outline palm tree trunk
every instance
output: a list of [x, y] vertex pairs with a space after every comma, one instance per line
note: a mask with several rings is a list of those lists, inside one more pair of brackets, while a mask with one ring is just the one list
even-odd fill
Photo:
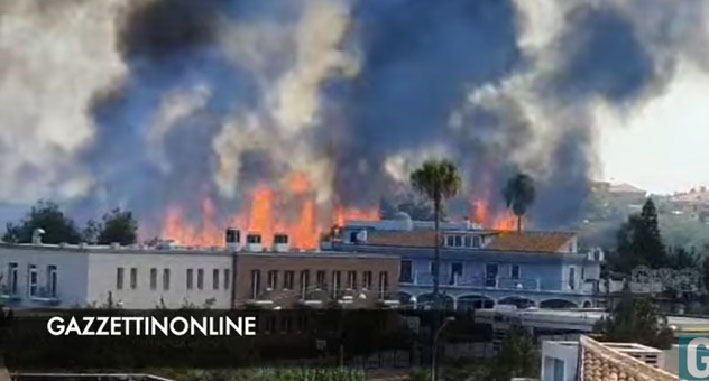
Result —
[[519, 214], [517, 216], [517, 232], [520, 233], [522, 232], [522, 216], [523, 215]]
[[435, 234], [433, 268], [433, 293], [432, 316], [431, 345], [431, 365], [436, 367], [437, 369], [431, 369], [434, 374], [434, 381], [437, 381], [439, 372], [438, 373], [438, 361], [433, 362], [436, 355], [437, 357], [437, 349], [435, 343], [435, 336], [440, 326], [441, 320], [440, 311], [441, 307], [440, 298], [440, 241], [440, 215], [441, 203], [440, 198], [436, 197], [434, 200], [434, 228]]

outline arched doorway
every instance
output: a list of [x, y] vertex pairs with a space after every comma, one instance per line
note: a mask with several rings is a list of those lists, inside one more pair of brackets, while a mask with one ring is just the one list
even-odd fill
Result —
[[484, 296], [478, 295], [465, 295], [458, 298], [457, 309], [459, 311], [466, 311], [475, 309], [486, 308], [492, 308], [495, 304], [494, 300]]
[[533, 300], [526, 298], [514, 296], [510, 296], [512, 297], [507, 297], [499, 300], [497, 304], [504, 305], [513, 305], [519, 308], [526, 308], [535, 306], [535, 302]]
[[577, 308], [578, 305], [568, 300], [564, 299], [548, 299], [541, 302], [540, 305], [541, 308], [560, 309], [573, 308]]
[[[417, 308], [424, 309], [430, 309], [433, 304], [433, 294], [423, 294], [416, 298], [416, 304]], [[454, 303], [453, 298], [447, 295], [441, 295], [439, 296], [441, 299], [443, 308], [447, 310], [454, 310]]]

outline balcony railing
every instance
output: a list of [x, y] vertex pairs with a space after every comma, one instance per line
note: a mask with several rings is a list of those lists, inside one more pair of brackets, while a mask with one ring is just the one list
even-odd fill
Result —
[[524, 278], [498, 278], [498, 288], [504, 289], [531, 290], [540, 290], [540, 284], [538, 279]]

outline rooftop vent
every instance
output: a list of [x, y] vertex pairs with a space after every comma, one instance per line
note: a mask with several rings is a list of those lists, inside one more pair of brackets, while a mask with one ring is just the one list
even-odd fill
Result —
[[46, 233], [44, 229], [38, 228], [40, 229], [35, 229], [32, 236], [32, 243], [35, 244], [42, 244], [42, 236]]
[[246, 244], [246, 250], [250, 252], [258, 252], [262, 250], [261, 237], [261, 235], [257, 233], [250, 233], [247, 235]]
[[289, 249], [289, 237], [287, 234], [283, 233], [278, 233], [274, 235], [274, 251], [279, 252], [287, 252]]
[[237, 228], [226, 228], [225, 237], [226, 245], [226, 249], [230, 251], [238, 251], [240, 247], [240, 232]]

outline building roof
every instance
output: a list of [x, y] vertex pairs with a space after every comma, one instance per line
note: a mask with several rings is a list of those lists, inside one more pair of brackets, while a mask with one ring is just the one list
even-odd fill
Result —
[[[537, 232], [527, 231], [519, 233], [517, 232], [504, 232], [476, 231], [475, 233], [482, 234], [493, 235], [492, 239], [485, 247], [486, 250], [531, 252], [558, 252], [563, 250], [565, 245], [575, 237], [575, 233], [565, 232]], [[368, 234], [367, 241], [367, 245], [398, 246], [421, 248], [432, 248], [435, 241], [435, 231], [411, 231], [409, 232], [372, 232]], [[461, 233], [472, 233], [470, 231]]]
[[556, 252], [561, 251], [567, 243], [575, 237], [575, 233], [563, 232], [530, 232], [503, 232], [498, 235], [488, 244], [486, 248], [491, 250], [512, 251], [549, 252]]

